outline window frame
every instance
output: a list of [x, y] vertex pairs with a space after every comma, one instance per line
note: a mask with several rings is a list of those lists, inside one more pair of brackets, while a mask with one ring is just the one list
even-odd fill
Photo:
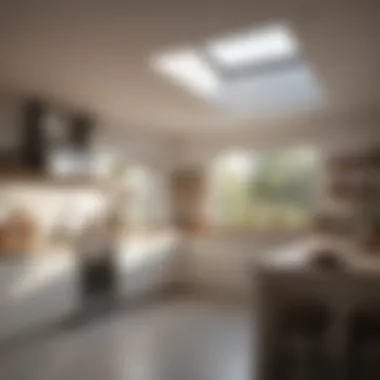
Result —
[[[262, 227], [255, 226], [251, 224], [243, 225], [236, 225], [223, 222], [216, 222], [211, 215], [210, 211], [205, 212], [205, 226], [204, 230], [209, 234], [217, 235], [222, 234], [234, 235], [255, 234], [262, 236], [275, 233], [283, 233], [294, 235], [309, 233], [313, 231], [313, 210], [311, 210], [310, 215], [305, 222], [297, 226], [287, 226], [285, 225], [279, 226], [275, 224]], [[323, 191], [323, 185], [322, 164], [323, 158], [320, 149], [311, 145], [301, 145], [281, 147], [270, 149], [240, 149], [238, 150], [248, 156], [265, 154], [269, 151], [277, 151], [284, 152], [302, 149], [309, 149], [314, 152], [315, 156], [314, 164], [315, 180], [316, 187], [315, 192], [315, 208], [316, 210], [321, 202]], [[205, 198], [205, 208], [213, 208], [209, 204], [212, 193], [211, 187], [216, 186], [212, 182], [213, 171], [215, 170], [215, 160], [222, 159], [228, 155], [231, 150], [225, 150], [218, 154], [208, 166], [208, 174], [207, 178], [208, 182], [207, 191], [208, 192]]]

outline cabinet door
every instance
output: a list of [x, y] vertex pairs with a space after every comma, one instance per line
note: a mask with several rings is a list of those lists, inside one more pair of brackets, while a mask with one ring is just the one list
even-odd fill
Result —
[[201, 170], [191, 169], [193, 170], [180, 170], [173, 174], [171, 181], [171, 194], [173, 214], [174, 223], [179, 228], [186, 231], [195, 231], [203, 227], [203, 207], [204, 185], [204, 176]]

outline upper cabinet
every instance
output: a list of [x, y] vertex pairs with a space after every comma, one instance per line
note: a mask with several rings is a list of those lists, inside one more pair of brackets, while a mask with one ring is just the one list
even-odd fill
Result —
[[4, 177], [18, 175], [32, 176], [39, 175], [51, 177], [73, 177], [84, 176], [91, 177], [96, 171], [96, 161], [93, 154], [93, 142], [96, 131], [95, 125], [96, 121], [92, 115], [55, 105], [40, 99], [16, 99], [0, 98], [0, 176]]

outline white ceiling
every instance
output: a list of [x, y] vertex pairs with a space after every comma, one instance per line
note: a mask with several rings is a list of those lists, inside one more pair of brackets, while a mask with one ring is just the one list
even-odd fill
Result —
[[4, 0], [0, 4], [0, 43], [1, 51], [0, 82], [5, 88], [43, 94], [90, 110], [121, 125], [159, 131], [193, 133], [219, 131], [253, 130], [284, 121], [277, 118], [269, 122], [251, 115], [247, 120], [229, 116], [222, 110], [194, 97], [155, 74], [149, 67], [149, 59], [152, 54], [173, 48], [196, 45], [208, 38], [217, 37], [236, 31], [279, 21], [289, 22], [300, 41], [304, 54], [328, 95], [328, 101], [322, 110], [308, 114], [295, 115], [289, 121], [299, 116], [306, 120], [316, 115], [345, 114], [380, 105], [379, 55], [380, 37], [380, 6], [377, 0], [213, 0], [184, 1], [166, 0], [100, 1]]

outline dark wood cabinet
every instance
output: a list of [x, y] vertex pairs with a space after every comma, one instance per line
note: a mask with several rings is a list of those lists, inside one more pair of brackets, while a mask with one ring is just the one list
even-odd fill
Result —
[[3, 129], [3, 135], [9, 134], [8, 130], [12, 130], [12, 144], [3, 144], [0, 148], [0, 176], [18, 176], [25, 177], [38, 175], [43, 176], [54, 176], [57, 167], [65, 166], [65, 173], [66, 177], [90, 174], [91, 163], [92, 159], [91, 152], [96, 120], [89, 114], [55, 104], [39, 98], [23, 99], [3, 104], [3, 108], [11, 114], [10, 121], [6, 119]]

